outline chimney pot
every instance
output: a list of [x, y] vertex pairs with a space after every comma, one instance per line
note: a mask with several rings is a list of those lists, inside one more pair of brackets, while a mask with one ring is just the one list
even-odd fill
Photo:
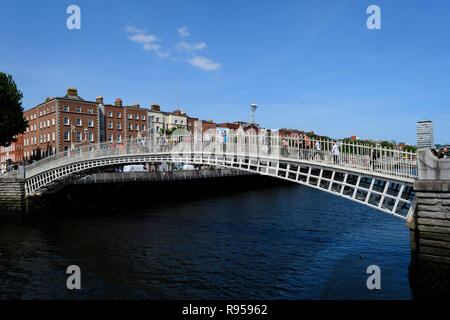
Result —
[[151, 110], [154, 111], [160, 111], [160, 106], [157, 104], [152, 104], [151, 106]]
[[96, 102], [99, 104], [103, 104], [103, 97], [101, 96], [99, 96], [96, 98]]
[[122, 102], [121, 98], [117, 98], [115, 101], [115, 106], [123, 107], [122, 106]]
[[72, 96], [76, 97], [78, 96], [77, 91], [77, 89], [73, 87], [69, 87], [67, 90], [67, 94], [68, 96]]

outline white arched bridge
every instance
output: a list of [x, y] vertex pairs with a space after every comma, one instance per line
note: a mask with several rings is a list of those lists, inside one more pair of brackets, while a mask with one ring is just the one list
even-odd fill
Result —
[[112, 142], [79, 146], [69, 151], [61, 152], [33, 163], [25, 167], [25, 192], [27, 196], [37, 193], [51, 185], [61, 183], [73, 174], [97, 168], [123, 164], [168, 162], [217, 166], [243, 170], [287, 180], [330, 193], [388, 213], [404, 219], [411, 219], [415, 205], [415, 193], [413, 187], [414, 182], [417, 178], [417, 154], [413, 153], [359, 144], [355, 142], [337, 142], [321, 139], [316, 141], [305, 136], [293, 137], [284, 137], [261, 130], [257, 133], [252, 129], [246, 131], [240, 130], [219, 134], [215, 132], [197, 133], [192, 134], [185, 130], [178, 130], [170, 136], [155, 137], [145, 140], [129, 142]]

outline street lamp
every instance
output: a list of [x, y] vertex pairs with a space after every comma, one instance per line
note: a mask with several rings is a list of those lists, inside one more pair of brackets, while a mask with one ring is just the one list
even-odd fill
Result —
[[255, 123], [254, 118], [254, 113], [258, 107], [256, 104], [257, 103], [252, 103], [251, 106], [251, 118], [250, 122], [246, 123], [243, 127], [249, 127], [253, 126], [259, 128], [259, 125]]

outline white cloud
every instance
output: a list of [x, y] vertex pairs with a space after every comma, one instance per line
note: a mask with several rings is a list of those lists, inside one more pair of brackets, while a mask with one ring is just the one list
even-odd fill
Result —
[[128, 32], [137, 33], [146, 33], [146, 30], [142, 29], [139, 29], [133, 26], [128, 26], [124, 29]]
[[150, 34], [146, 34], [146, 30], [140, 29], [133, 26], [126, 26], [125, 31], [131, 34], [129, 37], [130, 40], [137, 43], [143, 44], [144, 50], [149, 51], [156, 53], [159, 57], [164, 58], [170, 55], [169, 52], [162, 52], [162, 46], [158, 44], [154, 44], [154, 42], [161, 41], [155, 36]]
[[145, 45], [143, 46], [145, 50], [150, 51], [156, 51], [161, 49], [161, 46], [160, 45], [145, 43], [147, 44], [143, 44]]
[[180, 41], [176, 46], [177, 49], [180, 50], [192, 51], [197, 50], [201, 50], [205, 48], [206, 48], [206, 43], [203, 42], [199, 43], [188, 43], [184, 41]]
[[204, 70], [209, 71], [213, 71], [219, 69], [222, 65], [219, 63], [211, 61], [211, 60], [201, 56], [197, 56], [190, 59], [188, 61], [191, 65]]
[[190, 33], [188, 32], [188, 28], [187, 26], [183, 26], [178, 28], [178, 32], [181, 37], [190, 37]]
[[137, 42], [140, 43], [149, 43], [153, 42], [157, 40], [156, 36], [152, 35], [138, 34], [136, 34], [130, 37], [131, 41]]

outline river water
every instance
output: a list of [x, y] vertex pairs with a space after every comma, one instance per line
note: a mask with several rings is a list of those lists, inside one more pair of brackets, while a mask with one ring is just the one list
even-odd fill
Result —
[[[410, 260], [409, 231], [403, 220], [328, 193], [266, 177], [232, 177], [222, 179], [188, 182], [69, 187], [35, 204], [30, 204], [32, 218], [19, 222], [0, 222], [0, 299], [409, 299], [413, 298], [408, 278], [408, 267]], [[81, 290], [68, 290], [66, 285], [68, 265], [78, 265], [81, 270]], [[381, 271], [381, 290], [369, 290], [366, 285], [367, 269], [371, 265], [378, 265]]]

